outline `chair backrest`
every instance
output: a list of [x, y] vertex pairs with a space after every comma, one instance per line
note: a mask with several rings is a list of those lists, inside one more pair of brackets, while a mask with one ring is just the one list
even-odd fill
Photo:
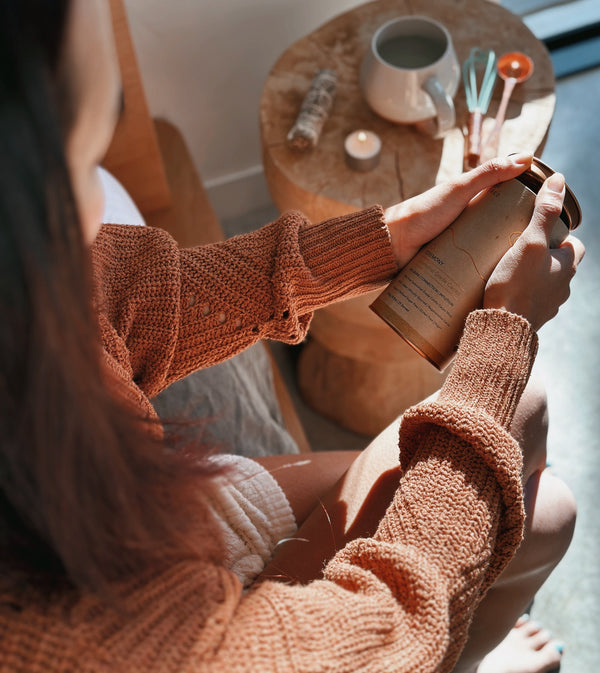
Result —
[[118, 177], [129, 193], [144, 216], [150, 213], [167, 208], [171, 205], [171, 195], [154, 125], [149, 110], [130, 32], [123, 0], [110, 0], [114, 32], [121, 73], [124, 99], [124, 110], [115, 132], [113, 140], [103, 163], [105, 168]]

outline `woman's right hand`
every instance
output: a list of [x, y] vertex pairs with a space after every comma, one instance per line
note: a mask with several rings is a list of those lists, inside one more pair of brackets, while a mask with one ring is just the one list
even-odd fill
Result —
[[559, 247], [551, 249], [549, 244], [550, 232], [560, 215], [564, 198], [565, 186], [564, 177], [558, 172], [545, 181], [536, 198], [534, 213], [528, 226], [515, 243], [499, 262], [485, 286], [484, 307], [503, 309], [520, 315], [527, 319], [536, 331], [545, 323], [557, 314], [560, 305], [566, 301], [570, 293], [569, 285], [585, 252], [582, 242], [570, 234]]

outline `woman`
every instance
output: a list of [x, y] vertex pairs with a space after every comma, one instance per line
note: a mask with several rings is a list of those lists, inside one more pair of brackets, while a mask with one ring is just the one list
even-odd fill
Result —
[[[353, 463], [325, 506], [333, 527], [343, 525], [333, 549], [323, 549], [320, 510], [308, 517], [305, 496], [281, 480], [311, 545], [297, 574], [297, 553], [284, 544], [263, 577], [246, 592], [224, 559], [223, 534], [212, 511], [229, 472], [207, 456], [208, 451], [163, 433], [147, 399], [187, 373], [225, 358], [262, 337], [300, 341], [316, 307], [384, 284], [428, 240], [449, 224], [477, 191], [523, 172], [532, 158], [525, 155], [491, 164], [384, 212], [378, 207], [312, 227], [293, 213], [253, 234], [218, 245], [182, 251], [158, 229], [99, 227], [103, 201], [96, 168], [109, 142], [119, 109], [120, 91], [106, 5], [103, 0], [42, 2], [1, 0], [1, 78], [0, 381], [0, 513], [1, 529], [0, 670], [239, 671], [243, 670], [430, 671], [469, 670], [514, 622], [515, 612], [549, 571], [547, 559], [538, 559], [531, 571], [531, 548], [520, 546], [524, 520], [523, 491], [533, 498], [531, 484], [548, 494], [548, 480], [539, 476], [543, 405], [535, 394], [519, 405], [536, 352], [536, 330], [557, 312], [584, 249], [574, 237], [555, 250], [548, 248], [548, 233], [561, 208], [565, 181], [558, 175], [543, 187], [529, 228], [500, 263], [486, 287], [485, 310], [470, 315], [453, 371], [436, 400], [405, 413], [400, 436], [400, 457], [385, 437]], [[549, 670], [560, 658], [547, 637], [540, 638], [543, 654], [529, 670]], [[474, 614], [484, 622], [493, 607], [500, 621], [478, 634]], [[275, 573], [310, 581], [292, 585], [270, 579]], [[565, 532], [573, 521], [563, 510], [557, 528]], [[528, 532], [535, 537], [535, 521], [530, 516]]]

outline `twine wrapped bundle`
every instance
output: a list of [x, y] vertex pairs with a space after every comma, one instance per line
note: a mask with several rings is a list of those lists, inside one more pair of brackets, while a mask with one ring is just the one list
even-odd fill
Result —
[[287, 143], [293, 149], [302, 151], [314, 148], [318, 141], [321, 131], [333, 104], [337, 85], [337, 75], [334, 71], [327, 69], [320, 69], [316, 73], [312, 81], [308, 92], [304, 99], [298, 116], [287, 136]]

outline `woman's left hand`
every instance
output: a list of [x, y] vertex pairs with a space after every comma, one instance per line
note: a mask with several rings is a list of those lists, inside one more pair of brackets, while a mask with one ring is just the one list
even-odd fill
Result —
[[384, 216], [390, 233], [393, 250], [400, 267], [404, 266], [419, 250], [425, 244], [430, 241], [453, 222], [474, 196], [484, 189], [515, 177], [530, 167], [532, 159], [530, 152], [507, 157], [493, 159], [449, 182], [438, 185], [421, 194], [386, 209]]

